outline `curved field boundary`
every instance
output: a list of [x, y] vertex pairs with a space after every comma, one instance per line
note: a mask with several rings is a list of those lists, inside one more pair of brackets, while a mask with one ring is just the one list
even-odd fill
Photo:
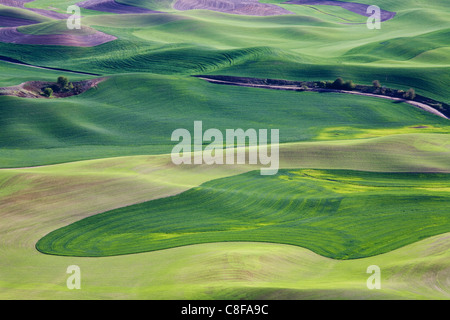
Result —
[[70, 14], [61, 13], [49, 10], [42, 9], [28, 8], [24, 6], [26, 3], [34, 1], [35, 0], [0, 0], [0, 4], [7, 6], [25, 9], [53, 19], [64, 19], [69, 18]]
[[351, 91], [330, 89], [302, 89], [297, 85], [280, 85], [258, 84], [243, 82], [238, 81], [239, 77], [233, 77], [237, 80], [235, 81], [224, 80], [211, 78], [207, 76], [194, 76], [207, 81], [211, 83], [226, 85], [231, 85], [238, 86], [259, 88], [279, 90], [302, 91], [327, 92], [331, 92], [351, 94], [359, 95], [368, 96], [387, 99], [395, 101], [404, 102], [411, 105], [419, 108], [425, 111], [429, 112], [446, 119], [450, 119], [448, 117], [430, 106], [420, 102], [408, 100], [382, 95], [372, 94], [368, 93]]
[[273, 4], [261, 3], [257, 0], [179, 0], [174, 4], [173, 8], [181, 11], [201, 9], [215, 11], [232, 14], [242, 15], [265, 16], [281, 15], [296, 14], [292, 12]]
[[113, 0], [88, 0], [81, 2], [77, 3], [78, 6], [86, 9], [98, 11], [105, 12], [120, 14], [138, 14], [159, 13], [164, 13], [160, 11], [156, 11], [148, 9], [119, 3]]
[[93, 34], [82, 35], [72, 34], [61, 34], [39, 35], [25, 34], [18, 31], [16, 27], [11, 27], [7, 28], [0, 28], [0, 42], [19, 44], [44, 45], [57, 45], [64, 46], [87, 47], [91, 47], [106, 43], [117, 39], [115, 36], [109, 35], [96, 30]]
[[0, 27], [14, 27], [36, 24], [40, 22], [34, 20], [26, 19], [21, 18], [4, 16], [0, 16]]
[[296, 245], [307, 248], [323, 256], [335, 259], [356, 259], [385, 253], [425, 238], [450, 231], [450, 209], [444, 205], [449, 199], [449, 174], [398, 173], [373, 173], [349, 171], [298, 169], [289, 170], [283, 169], [277, 175], [263, 177], [256, 171], [221, 179], [213, 180], [175, 196], [151, 201], [110, 211], [84, 219], [50, 233], [37, 242], [36, 247], [42, 253], [67, 256], [90, 256], [97, 257], [139, 253], [201, 243], [232, 241], [254, 241]]
[[392, 97], [374, 94], [358, 92], [341, 90], [329, 90], [325, 89], [319, 90], [320, 89], [315, 89], [311, 91], [324, 92], [334, 92], [351, 94], [376, 97], [387, 99], [400, 102], [404, 102], [411, 105], [419, 108], [423, 110], [431, 113], [446, 119], [450, 119], [449, 118], [440, 112], [433, 108], [423, 103], [419, 102]]
[[89, 75], [96, 76], [100, 76], [100, 74], [91, 73], [76, 71], [66, 69], [49, 67], [39, 66], [28, 64], [24, 62], [11, 58], [3, 56], [0, 56], [0, 61], [8, 62], [8, 63], [26, 66], [28, 67], [42, 69], [49, 70], [60, 71], [78, 74]]
[[[214, 243], [190, 246], [139, 254], [100, 258], [76, 258], [75, 263], [90, 271], [83, 290], [61, 290], [61, 278], [54, 275], [66, 272], [68, 257], [38, 254], [34, 244], [47, 233], [94, 214], [154, 199], [171, 196], [210, 180], [243, 173], [251, 169], [234, 166], [201, 165], [193, 167], [173, 165], [169, 155], [126, 157], [77, 162], [42, 167], [0, 170], [4, 188], [0, 198], [0, 226], [1, 248], [0, 271], [3, 276], [0, 286], [0, 298], [69, 298], [99, 297], [152, 298], [194, 298], [205, 297], [205, 288], [209, 288], [207, 297], [221, 298], [240, 297], [245, 293], [247, 297], [264, 298], [342, 298], [343, 294], [347, 297], [374, 299], [376, 292], [391, 297], [407, 297], [450, 298], [448, 259], [450, 255], [450, 233], [426, 239], [391, 252], [368, 258], [344, 261], [325, 258], [301, 247], [264, 243]], [[343, 168], [360, 170], [424, 172], [437, 171], [439, 161], [442, 172], [450, 172], [448, 157], [448, 138], [441, 134], [410, 134], [371, 139], [361, 139], [350, 141], [300, 143], [281, 145], [280, 151], [284, 149], [284, 167]], [[372, 264], [379, 265], [383, 273], [383, 290], [367, 290], [365, 269]], [[110, 272], [104, 273], [105, 265], [114, 265]], [[134, 284], [131, 292], [125, 284]], [[138, 268], [128, 273], [130, 265]], [[436, 151], [425, 151], [427, 145]], [[329, 292], [321, 284], [334, 289]]]
[[[338, 6], [343, 8], [354, 13], [367, 17], [372, 15], [367, 13], [367, 9], [370, 5], [358, 3], [348, 2], [329, 0], [290, 0], [282, 3], [285, 4], [308, 5], [323, 5]], [[391, 19], [395, 17], [396, 12], [388, 11], [381, 9], [381, 22], [386, 21]]]
[[306, 5], [307, 7], [319, 12], [323, 14], [329, 15], [330, 16], [335, 17], [342, 20], [347, 21], [346, 24], [348, 23], [352, 23], [352, 21], [348, 19], [341, 17], [337, 16], [337, 15], [325, 12], [311, 5]]

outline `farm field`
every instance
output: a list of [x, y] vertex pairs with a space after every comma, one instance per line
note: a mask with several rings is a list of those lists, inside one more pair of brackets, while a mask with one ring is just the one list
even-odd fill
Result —
[[[269, 300], [450, 299], [450, 122], [446, 115], [450, 113], [450, 14], [446, 0], [359, 1], [209, 0], [128, 0], [48, 1], [0, 0], [0, 299], [92, 299]], [[279, 129], [279, 169], [275, 175], [260, 175], [261, 164], [173, 164], [171, 153], [177, 142], [170, 138], [174, 130], [182, 128], [194, 133], [194, 122], [202, 120], [204, 130], [212, 128], [224, 133], [228, 129]], [[413, 90], [416, 94], [435, 101], [427, 106], [443, 113], [432, 113], [410, 104], [414, 98], [394, 101], [375, 96], [313, 91], [308, 89], [288, 90], [225, 85], [206, 81], [198, 76], [228, 76], [301, 81], [332, 82], [338, 78], [368, 87], [378, 79], [382, 89]], [[365, 7], [375, 4], [382, 9], [381, 29], [368, 29]], [[68, 290], [66, 268], [72, 264], [81, 267], [81, 290]], [[382, 288], [370, 290], [366, 285], [368, 266], [380, 267]], [[81, 29], [67, 29], [68, 5], [81, 7]], [[58, 77], [66, 77], [72, 84], [59, 92]], [[47, 97], [39, 84], [51, 84], [55, 92]]]
[[353, 259], [383, 253], [426, 237], [447, 231], [450, 225], [449, 211], [441, 208], [448, 202], [448, 174], [416, 174], [408, 173], [388, 174], [317, 170], [282, 170], [276, 176], [265, 177], [254, 171], [234, 177], [214, 180], [176, 196], [152, 201], [96, 215], [50, 233], [37, 243], [36, 248], [43, 253], [76, 256], [106, 256], [150, 251], [197, 243], [231, 241], [258, 241], [290, 244], [308, 248], [324, 256], [337, 259]]

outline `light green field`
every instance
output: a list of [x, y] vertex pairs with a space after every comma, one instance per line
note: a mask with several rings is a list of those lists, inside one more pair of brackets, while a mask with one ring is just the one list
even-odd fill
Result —
[[[175, 11], [170, 0], [122, 0], [118, 2], [168, 12], [163, 14], [119, 15], [82, 9], [83, 35], [99, 30], [119, 39], [91, 48], [0, 43], [0, 55], [35, 65], [101, 74], [109, 78], [84, 94], [62, 99], [26, 99], [0, 95], [0, 299], [450, 299], [449, 183], [450, 165], [449, 121], [404, 103], [395, 103], [384, 99], [334, 93], [294, 92], [216, 85], [190, 75], [213, 74], [296, 80], [335, 80], [338, 76], [365, 85], [378, 78], [384, 86], [406, 90], [411, 87], [419, 94], [450, 103], [450, 17], [447, 0], [376, 1], [381, 8], [398, 12], [395, 18], [382, 24], [382, 30], [368, 30], [365, 18], [338, 7], [285, 5], [278, 0], [267, 0], [297, 14], [285, 16], [240, 16], [203, 10]], [[181, 127], [193, 131], [193, 122], [201, 119], [205, 128], [280, 129], [280, 173], [273, 177], [258, 176], [259, 165], [173, 165], [169, 154], [175, 143], [170, 140], [172, 131]], [[13, 86], [30, 80], [53, 81], [62, 74], [75, 82], [93, 77], [28, 67], [0, 61], [0, 87]], [[65, 33], [64, 21], [55, 21], [23, 9], [0, 7], [0, 15], [36, 20], [42, 23], [18, 28], [30, 36]], [[29, 8], [51, 9], [63, 13], [74, 1], [37, 0], [24, 5]], [[366, 286], [367, 266], [378, 265], [382, 273], [382, 290], [369, 290]], [[74, 264], [81, 267], [82, 290], [68, 290], [66, 268]], [[86, 221], [96, 230], [86, 233]], [[372, 4], [371, 0], [359, 0], [354, 2]], [[108, 223], [118, 218], [119, 226]]]
[[[249, 298], [294, 298], [315, 299], [404, 298], [423, 299], [448, 297], [448, 288], [443, 281], [449, 275], [445, 262], [448, 257], [448, 242], [445, 235], [429, 239], [371, 258], [342, 261], [322, 257], [301, 248], [275, 244], [235, 243], [206, 244], [120, 257], [90, 258], [51, 256], [38, 253], [34, 247], [39, 238], [55, 229], [97, 213], [143, 201], [177, 194], [209, 180], [238, 174], [256, 168], [237, 166], [174, 166], [168, 156], [144, 156], [138, 157], [97, 160], [26, 169], [1, 169], [2, 185], [7, 191], [0, 199], [2, 251], [1, 272], [2, 298], [61, 299], [136, 298], [141, 299], [178, 298], [182, 299]], [[405, 171], [425, 171], [435, 169], [440, 162], [442, 172], [450, 172], [447, 160], [449, 149], [444, 134], [440, 143], [436, 135], [404, 136], [365, 140], [307, 143], [289, 145], [287, 150], [281, 149], [282, 166], [313, 167], [326, 163], [332, 168], [359, 170], [371, 167], [387, 172], [390, 162], [399, 164], [403, 162]], [[82, 271], [83, 287], [79, 292], [69, 291], [65, 286], [65, 269], [72, 264], [80, 265]], [[369, 291], [365, 286], [367, 267], [373, 264], [379, 265], [383, 273], [383, 290], [376, 292]], [[385, 152], [384, 158], [379, 154], [376, 158], [368, 151], [378, 147]], [[344, 158], [342, 154], [360, 153], [359, 161]], [[429, 167], [417, 168], [418, 163], [429, 163]], [[413, 158], [420, 161], [406, 163]], [[438, 285], [439, 291], [429, 287]]]

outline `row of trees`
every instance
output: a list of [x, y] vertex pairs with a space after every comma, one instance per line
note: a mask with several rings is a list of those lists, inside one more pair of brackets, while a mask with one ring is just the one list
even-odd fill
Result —
[[[403, 94], [403, 98], [409, 100], [414, 100], [416, 96], [415, 90], [412, 87], [405, 92], [401, 90], [398, 90], [397, 93], [401, 93]], [[379, 80], [374, 80], [372, 83], [373, 86], [375, 90], [383, 90], [383, 89]], [[381, 93], [383, 93], [382, 91]]]
[[339, 77], [334, 81], [320, 81], [314, 84], [318, 87], [330, 89], [351, 91], [356, 89], [368, 91], [372, 93], [384, 95], [391, 95], [403, 97], [405, 99], [410, 100], [414, 100], [416, 97], [415, 89], [411, 88], [406, 91], [401, 90], [395, 90], [387, 88], [382, 86], [379, 80], [374, 80], [372, 83], [372, 89], [370, 89], [370, 86], [358, 86], [350, 80], [345, 80]]
[[342, 90], [353, 90], [356, 88], [356, 84], [352, 83], [354, 82], [350, 80], [345, 81], [341, 78], [337, 78], [334, 82], [330, 81], [319, 81], [317, 84], [319, 88], [324, 88]]

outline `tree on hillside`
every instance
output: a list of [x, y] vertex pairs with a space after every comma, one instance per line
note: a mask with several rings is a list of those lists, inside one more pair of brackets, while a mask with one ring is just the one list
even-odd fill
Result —
[[69, 81], [67, 77], [62, 76], [58, 77], [57, 82], [57, 83], [61, 89], [67, 88], [69, 84]]
[[342, 89], [344, 85], [344, 80], [342, 78], [338, 78], [333, 82], [332, 87], [336, 89]]
[[327, 83], [324, 81], [320, 81], [315, 84], [320, 88], [325, 88], [327, 87]]
[[379, 80], [374, 80], [372, 83], [374, 88], [377, 89], [381, 87], [381, 84]]
[[59, 88], [59, 91], [64, 92], [66, 92], [74, 89], [74, 85], [70, 82], [69, 81], [67, 77], [61, 76], [57, 78], [57, 84]]
[[356, 86], [353, 82], [352, 80], [347, 80], [343, 85], [343, 89], [348, 90], [353, 90], [357, 87]]
[[412, 88], [409, 89], [404, 93], [403, 97], [406, 99], [410, 100], [414, 100], [416, 96], [415, 90]]
[[43, 90], [43, 95], [47, 97], [51, 97], [53, 94], [53, 89], [48, 87]]

